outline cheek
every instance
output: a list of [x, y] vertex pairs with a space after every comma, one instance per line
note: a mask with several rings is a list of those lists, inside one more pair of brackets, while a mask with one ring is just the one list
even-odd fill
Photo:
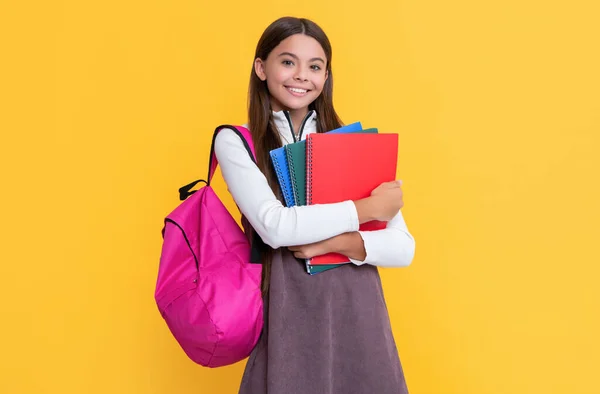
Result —
[[286, 81], [290, 79], [292, 76], [289, 70], [287, 70], [284, 68], [278, 68], [272, 71], [268, 76], [268, 80], [269, 78], [273, 83], [278, 84], [282, 84]]
[[318, 91], [320, 92], [323, 90], [326, 80], [324, 76], [320, 76], [313, 81], [313, 82]]
[[273, 92], [279, 85], [279, 83], [273, 78], [268, 78], [267, 81], [267, 86], [270, 92]]
[[284, 74], [280, 72], [278, 73], [274, 73], [270, 74], [267, 78], [267, 85], [271, 93], [279, 92], [282, 88], [282, 85], [284, 85], [286, 80], [284, 75], [282, 75]]

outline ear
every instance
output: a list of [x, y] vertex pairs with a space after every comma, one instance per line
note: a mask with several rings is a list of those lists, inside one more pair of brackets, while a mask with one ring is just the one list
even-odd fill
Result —
[[255, 72], [261, 81], [265, 81], [267, 77], [264, 69], [265, 67], [264, 63], [261, 58], [256, 58], [254, 64], [254, 68]]
[[325, 80], [326, 82], [329, 76], [329, 70], [326, 70], [325, 73]]

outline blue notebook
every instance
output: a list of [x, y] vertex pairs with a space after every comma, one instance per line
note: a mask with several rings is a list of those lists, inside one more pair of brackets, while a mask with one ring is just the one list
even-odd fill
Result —
[[284, 147], [281, 147], [274, 150], [270, 151], [270, 156], [273, 163], [280, 187], [284, 198], [285, 204], [288, 208], [296, 205], [295, 197], [294, 196], [286, 154]]

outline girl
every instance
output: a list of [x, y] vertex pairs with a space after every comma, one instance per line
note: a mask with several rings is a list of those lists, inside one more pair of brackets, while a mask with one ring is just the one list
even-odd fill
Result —
[[[365, 200], [285, 208], [269, 154], [270, 150], [306, 138], [310, 133], [325, 132], [342, 126], [332, 102], [333, 78], [331, 66], [331, 46], [325, 33], [311, 20], [286, 17], [276, 21], [267, 28], [258, 42], [249, 87], [249, 127], [253, 136], [258, 166], [249, 157], [241, 139], [230, 129], [221, 130], [215, 141], [215, 151], [227, 187], [244, 217], [244, 222], [261, 244], [265, 324], [259, 342], [249, 357], [240, 387], [240, 394], [360, 394], [408, 393], [391, 328], [377, 266], [408, 266], [413, 259], [415, 244], [399, 209], [403, 206], [401, 182], [383, 183]], [[307, 274], [300, 260], [329, 252], [343, 253], [353, 263], [313, 276]], [[371, 220], [389, 221], [386, 229], [372, 232], [360, 232], [358, 225]]]

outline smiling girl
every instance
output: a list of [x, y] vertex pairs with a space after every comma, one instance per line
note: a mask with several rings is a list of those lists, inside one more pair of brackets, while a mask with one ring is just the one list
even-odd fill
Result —
[[[225, 129], [218, 134], [215, 143], [215, 152], [228, 189], [244, 217], [245, 226], [252, 233], [263, 264], [264, 328], [258, 343], [248, 359], [239, 392], [243, 394], [275, 393], [280, 394], [387, 394], [408, 392], [391, 327], [377, 267], [402, 267], [411, 264], [416, 244], [408, 230], [400, 210], [403, 206], [401, 181], [381, 184], [367, 199], [309, 206], [285, 207], [269, 155], [271, 150], [306, 138], [308, 134], [326, 132], [342, 125], [333, 105], [332, 49], [329, 40], [320, 27], [310, 20], [286, 17], [273, 22], [265, 31], [258, 42], [251, 74], [249, 93], [249, 124], [256, 150], [257, 164], [249, 157], [242, 141], [233, 130]], [[313, 276], [307, 275], [301, 260], [330, 252], [343, 253], [353, 263]], [[359, 224], [372, 220], [388, 221], [387, 228], [378, 231], [359, 232]]]

